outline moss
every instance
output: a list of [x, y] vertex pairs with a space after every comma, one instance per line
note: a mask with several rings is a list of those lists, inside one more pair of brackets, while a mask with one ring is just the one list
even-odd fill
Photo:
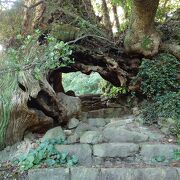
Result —
[[6, 102], [1, 102], [2, 104], [1, 103], [0, 115], [0, 119], [1, 117], [0, 122], [0, 150], [4, 148], [5, 144], [5, 138], [6, 134], [9, 121], [10, 117], [10, 113], [11, 107], [10, 109], [10, 104]]
[[58, 39], [58, 40], [65, 41], [65, 42], [73, 40], [80, 36], [82, 34], [83, 34], [80, 29], [71, 25], [65, 24], [56, 24], [54, 23], [51, 27], [51, 32], [50, 32], [52, 36]]

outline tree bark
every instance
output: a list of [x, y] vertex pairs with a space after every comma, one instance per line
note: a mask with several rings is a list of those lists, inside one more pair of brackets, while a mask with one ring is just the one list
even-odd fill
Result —
[[109, 36], [112, 37], [113, 36], [112, 31], [112, 25], [110, 20], [109, 11], [106, 1], [107, 0], [102, 0], [102, 7], [100, 8], [102, 8], [103, 22], [105, 26], [105, 27], [108, 31], [109, 32]]
[[125, 48], [128, 54], [129, 53], [137, 53], [142, 54], [145, 56], [152, 56], [158, 53], [160, 43], [161, 39], [159, 33], [155, 30], [154, 20], [157, 9], [158, 8], [159, 0], [133, 0], [132, 3], [132, 12], [130, 24], [129, 29], [126, 35], [124, 43]]

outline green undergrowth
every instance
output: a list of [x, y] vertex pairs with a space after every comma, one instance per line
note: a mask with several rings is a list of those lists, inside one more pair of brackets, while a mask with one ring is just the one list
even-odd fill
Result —
[[78, 162], [78, 158], [74, 155], [70, 156], [68, 152], [64, 152], [62, 153], [58, 151], [55, 147], [55, 145], [59, 144], [59, 145], [64, 143], [64, 141], [62, 140], [51, 139], [43, 142], [38, 142], [34, 144], [36, 144], [36, 148], [32, 149], [29, 150], [28, 154], [24, 155], [22, 155], [18, 158], [13, 161], [13, 165], [14, 164], [18, 165], [20, 171], [23, 171], [28, 170], [32, 168], [40, 168], [49, 167], [68, 166], [73, 166], [77, 164]]
[[142, 82], [140, 87], [143, 94], [147, 96], [147, 100], [142, 104], [142, 110], [144, 122], [147, 124], [160, 123], [161, 121], [161, 125], [168, 128], [170, 133], [178, 137], [180, 134], [180, 91], [179, 93], [180, 85], [180, 81], [179, 77], [180, 73], [180, 62], [172, 55], [163, 53], [158, 55], [152, 59], [143, 59], [139, 72], [133, 82]]

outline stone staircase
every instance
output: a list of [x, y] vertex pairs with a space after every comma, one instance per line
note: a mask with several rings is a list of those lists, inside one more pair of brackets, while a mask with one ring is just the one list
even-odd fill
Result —
[[83, 113], [81, 117], [81, 122], [74, 119], [69, 123], [68, 128], [65, 132], [67, 139], [67, 145], [57, 145], [56, 148], [61, 152], [68, 152], [77, 156], [79, 160], [77, 167], [67, 168], [54, 168], [30, 170], [28, 173], [29, 180], [180, 180], [180, 162], [173, 160], [173, 154], [174, 150], [180, 149], [180, 148], [177, 144], [173, 143], [173, 139], [168, 138], [157, 129], [153, 127], [146, 127], [137, 121], [133, 115], [125, 115], [122, 113], [122, 109], [116, 108], [109, 108], [107, 109], [101, 109]]

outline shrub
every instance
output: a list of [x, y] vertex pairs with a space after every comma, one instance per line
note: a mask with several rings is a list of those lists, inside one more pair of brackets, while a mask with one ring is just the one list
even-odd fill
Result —
[[158, 117], [170, 118], [175, 119], [180, 119], [180, 93], [172, 92], [170, 92], [165, 95], [155, 97], [152, 101], [146, 101], [143, 105], [143, 111], [144, 117], [146, 121], [146, 123], [151, 124], [157, 121]]
[[[141, 81], [141, 86], [140, 86], [142, 93], [148, 97], [148, 101], [144, 102], [142, 106], [142, 111], [145, 123], [148, 124], [156, 123], [160, 121], [160, 119], [164, 121], [162, 124], [166, 125], [168, 124], [169, 131], [174, 135], [178, 136], [180, 133], [180, 93], [178, 92], [180, 87], [179, 80], [179, 76], [180, 72], [179, 68], [180, 64], [178, 60], [173, 56], [169, 54], [163, 54], [160, 54], [151, 60], [147, 59], [143, 59], [139, 72], [136, 77], [133, 81], [138, 82], [136, 81]], [[171, 122], [167, 122], [166, 123], [167, 119], [171, 119]]]
[[139, 72], [134, 80], [135, 81], [141, 80], [141, 91], [149, 97], [152, 97], [157, 95], [161, 95], [166, 93], [170, 91], [177, 92], [180, 87], [179, 80], [178, 82], [179, 77], [178, 76], [180, 72], [179, 68], [180, 64], [180, 62], [173, 56], [169, 54], [160, 54], [152, 60], [147, 59], [143, 59]]

